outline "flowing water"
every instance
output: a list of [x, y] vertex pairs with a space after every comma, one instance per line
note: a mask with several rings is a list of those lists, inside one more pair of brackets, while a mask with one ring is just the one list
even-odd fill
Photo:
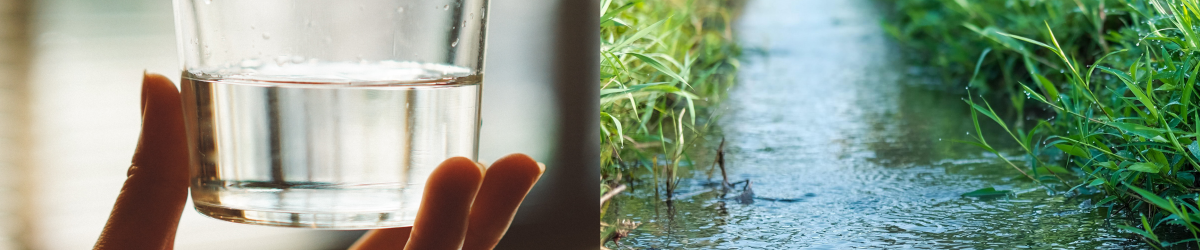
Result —
[[[697, 163], [698, 171], [681, 183], [672, 202], [663, 202], [650, 180], [634, 183], [608, 207], [604, 221], [623, 219], [642, 223], [617, 245], [606, 245], [615, 249], [835, 249], [862, 248], [1005, 249], [1121, 249], [1146, 247], [1110, 225], [1124, 221], [1108, 220], [1102, 209], [1091, 209], [1095, 197], [1054, 194], [1034, 184], [993, 155], [975, 147], [951, 140], [967, 140], [974, 132], [967, 106], [960, 100], [966, 96], [933, 90], [932, 82], [913, 75], [914, 68], [903, 64], [895, 45], [878, 26], [881, 11], [868, 0], [823, 1], [819, 0], [750, 0], [737, 26], [739, 43], [748, 49], [738, 76], [739, 82], [723, 105], [720, 132], [727, 141], [725, 148], [730, 181], [750, 180], [755, 198], [751, 204], [739, 201], [740, 190], [725, 192], [705, 179], [708, 162]], [[1014, 191], [1016, 196], [985, 199], [960, 196], [969, 191], [987, 187]], [[994, 129], [987, 136], [994, 145], [1012, 140]], [[1018, 161], [1021, 155], [1010, 146], [1002, 152]]]

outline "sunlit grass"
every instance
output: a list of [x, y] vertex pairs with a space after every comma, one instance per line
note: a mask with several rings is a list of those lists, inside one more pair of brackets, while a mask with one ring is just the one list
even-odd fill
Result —
[[[1200, 112], [1195, 94], [1200, 62], [1197, 43], [1200, 5], [1197, 0], [1009, 1], [893, 0], [897, 13], [886, 29], [913, 51], [940, 50], [936, 55], [918, 60], [943, 69], [949, 86], [962, 81], [975, 93], [1008, 101], [999, 111], [984, 99], [974, 97], [964, 100], [971, 111], [977, 133], [970, 143], [996, 153], [982, 133], [1008, 133], [1026, 155], [1021, 165], [1004, 158], [1007, 166], [1047, 188], [1069, 194], [1101, 193], [1095, 207], [1129, 219], [1116, 227], [1136, 234], [1156, 248], [1186, 244], [1196, 247], [1200, 237], [1200, 211], [1197, 207], [1197, 163], [1200, 159]], [[1025, 124], [1024, 109], [1034, 107], [1050, 110], [1033, 124]], [[1000, 131], [982, 131], [979, 115], [1000, 125]], [[1185, 235], [1165, 236], [1158, 232], [1181, 228]], [[1002, 117], [1007, 113], [1016, 113], [1016, 117]]]
[[[739, 49], [734, 43], [731, 22], [734, 16], [729, 7], [736, 0], [603, 0], [601, 18], [601, 97], [602, 179], [601, 195], [610, 191], [610, 183], [620, 182], [622, 178], [639, 177], [633, 174], [639, 171], [650, 171], [652, 181], [667, 190], [673, 189], [680, 177], [681, 166], [691, 167], [687, 150], [707, 129], [713, 117], [712, 106], [723, 98], [733, 83], [733, 71], [737, 70]], [[604, 226], [601, 237], [605, 238], [616, 229]]]

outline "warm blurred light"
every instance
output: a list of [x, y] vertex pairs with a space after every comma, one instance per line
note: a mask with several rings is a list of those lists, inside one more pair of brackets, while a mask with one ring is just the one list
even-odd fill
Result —
[[28, 120], [26, 116], [28, 107], [25, 94], [28, 63], [28, 42], [27, 35], [29, 3], [24, 0], [0, 0], [0, 250], [21, 249], [21, 232], [26, 222], [21, 213], [27, 203], [22, 202], [27, 194], [20, 192], [25, 186], [26, 172], [22, 165], [27, 159], [28, 150], [18, 145], [26, 143], [29, 137], [27, 136]]
[[[142, 71], [158, 72], [178, 80], [175, 39], [171, 1], [145, 0], [103, 1], [63, 0], [36, 1], [31, 76], [31, 96], [35, 141], [33, 148], [32, 211], [29, 215], [30, 234], [26, 241], [30, 249], [86, 249], [91, 247], [103, 225], [121, 186], [139, 131], [138, 98]], [[205, 218], [189, 209], [184, 213], [177, 238], [177, 249], [326, 249], [353, 239], [353, 232], [320, 231], [240, 225]]]

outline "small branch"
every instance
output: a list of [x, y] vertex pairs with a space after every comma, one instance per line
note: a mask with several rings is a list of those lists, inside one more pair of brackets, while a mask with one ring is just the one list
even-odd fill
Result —
[[600, 202], [601, 206], [603, 206], [606, 202], [619, 193], [623, 191], [627, 188], [626, 185], [622, 184], [611, 190], [610, 190], [601, 197]]
[[723, 149], [725, 144], [725, 140], [723, 137], [717, 151], [716, 163], [720, 168], [723, 180], [722, 183], [724, 185], [729, 185], [729, 183], [726, 171], [724, 155], [724, 151]]

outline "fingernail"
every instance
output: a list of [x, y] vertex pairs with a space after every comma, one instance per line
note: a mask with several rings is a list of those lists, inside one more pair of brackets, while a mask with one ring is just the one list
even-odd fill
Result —
[[[147, 81], [149, 76], [147, 71], [143, 70], [143, 78], [141, 83], [140, 96], [141, 105], [140, 106], [140, 110], [143, 114], [143, 117], [146, 109], [148, 96], [146, 92], [147, 92]], [[144, 116], [143, 119], [144, 121]]]
[[537, 162], [537, 166], [539, 167], [539, 174], [544, 173], [544, 172], [546, 168], [544, 164], [543, 163]]

